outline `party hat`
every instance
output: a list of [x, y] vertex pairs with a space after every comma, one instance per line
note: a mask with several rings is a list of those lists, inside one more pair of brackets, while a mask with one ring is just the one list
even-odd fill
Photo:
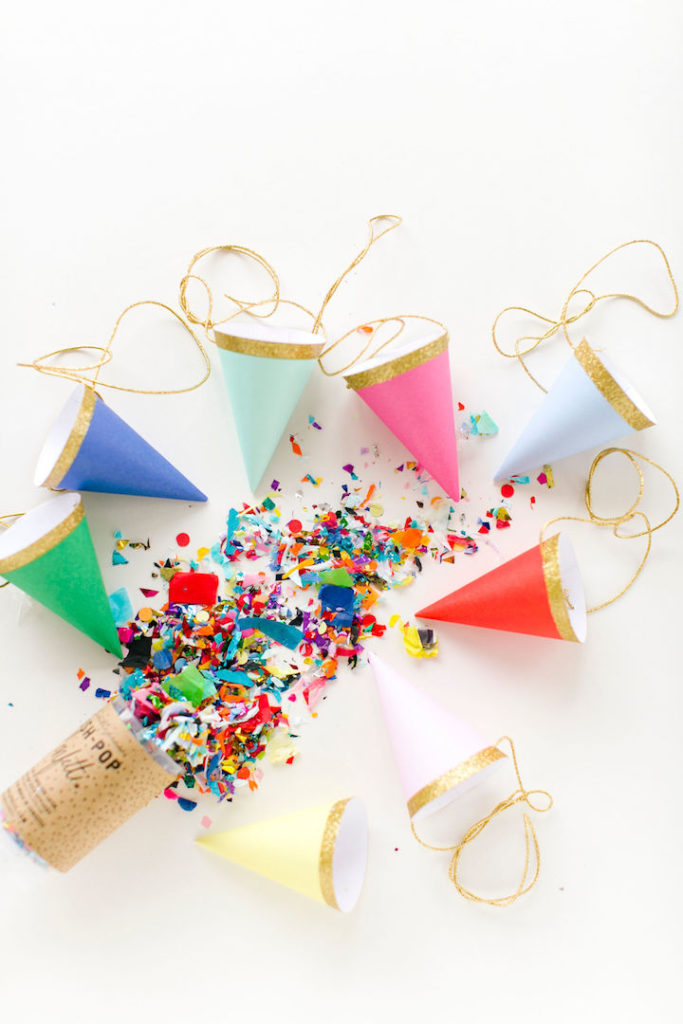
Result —
[[581, 642], [586, 639], [586, 606], [582, 583], [573, 547], [566, 534], [558, 533], [418, 612], [416, 617], [478, 626], [507, 631]]
[[367, 821], [364, 805], [357, 797], [331, 803], [199, 838], [197, 842], [204, 847], [251, 870], [341, 911], [350, 911], [358, 899], [364, 878], [367, 858]]
[[453, 501], [460, 499], [456, 437], [447, 333], [443, 332], [376, 356], [345, 376], [346, 382], [382, 420]]
[[483, 778], [483, 773], [506, 756], [497, 747], [488, 745], [476, 731], [374, 654], [370, 654], [368, 660], [372, 668], [409, 813], [414, 820], [425, 817], [444, 806]]
[[26, 513], [5, 532], [0, 535], [0, 575], [12, 583], [118, 657], [123, 656], [110, 605], [102, 580], [80, 495], [75, 493], [59, 496]]
[[190, 501], [207, 501], [205, 495], [104, 403], [93, 389], [79, 385], [68, 401], [51, 429], [38, 461], [35, 476], [35, 484], [58, 490], [76, 490], [179, 499]]
[[324, 346], [319, 336], [302, 330], [289, 329], [258, 323], [254, 324], [231, 324], [228, 331], [215, 330], [215, 334], [247, 475], [251, 489], [256, 491]]
[[633, 386], [603, 352], [599, 356], [584, 339], [577, 347], [496, 473], [494, 480], [501, 481], [601, 445], [606, 445], [629, 433], [654, 425], [654, 417]]

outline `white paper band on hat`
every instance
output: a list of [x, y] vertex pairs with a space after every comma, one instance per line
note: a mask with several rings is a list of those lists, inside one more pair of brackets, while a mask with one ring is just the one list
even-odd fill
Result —
[[39, 457], [34, 476], [34, 482], [36, 486], [58, 487], [61, 481], [72, 464], [88, 429], [96, 401], [96, 396], [93, 390], [82, 385], [78, 385], [62, 409], [49, 432]]
[[13, 524], [8, 530], [0, 532], [0, 573], [14, 570], [27, 564], [57, 545], [85, 517], [80, 493], [68, 493], [56, 497], [40, 505], [26, 513]]
[[337, 803], [330, 813], [321, 845], [320, 864], [320, 882], [325, 902], [343, 912], [348, 912], [355, 906], [361, 891], [366, 872], [368, 843], [368, 830], [366, 810], [360, 798], [354, 797]]

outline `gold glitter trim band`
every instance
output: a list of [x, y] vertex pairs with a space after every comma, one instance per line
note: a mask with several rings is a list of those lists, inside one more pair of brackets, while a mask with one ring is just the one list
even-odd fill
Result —
[[567, 598], [563, 586], [559, 558], [559, 544], [560, 534], [558, 533], [541, 543], [541, 548], [543, 571], [551, 613], [560, 637], [565, 640], [579, 642], [571, 624], [567, 602]]
[[345, 376], [347, 387], [353, 390], [360, 390], [375, 384], [386, 382], [410, 370], [439, 355], [447, 349], [449, 341], [448, 333], [446, 331], [443, 335], [413, 351], [386, 362], [374, 368]]
[[348, 798], [335, 803], [329, 813], [322, 838], [319, 859], [319, 878], [322, 895], [324, 900], [330, 907], [339, 910], [334, 890], [333, 871], [333, 858], [341, 820], [346, 807], [349, 802]]
[[215, 330], [215, 342], [218, 347], [232, 352], [264, 358], [300, 360], [317, 359], [324, 346], [324, 342], [296, 343], [275, 342], [256, 339], [248, 339], [220, 332]]
[[635, 430], [642, 430], [655, 424], [648, 418], [629, 397], [609, 372], [585, 339], [573, 350], [576, 358], [593, 383], [616, 412]]
[[489, 765], [506, 756], [496, 746], [485, 748], [453, 768], [421, 789], [406, 802], [411, 819], [421, 809], [436, 798], [468, 779]]
[[85, 513], [83, 505], [80, 501], [75, 509], [59, 524], [36, 541], [12, 555], [0, 561], [0, 575], [6, 576], [10, 572], [18, 570], [39, 558], [54, 548], [71, 533], [83, 521]]
[[86, 387], [76, 418], [68, 438], [53, 468], [41, 486], [58, 490], [62, 481], [71, 467], [78, 453], [89, 428], [93, 413], [97, 400], [97, 396], [93, 390]]

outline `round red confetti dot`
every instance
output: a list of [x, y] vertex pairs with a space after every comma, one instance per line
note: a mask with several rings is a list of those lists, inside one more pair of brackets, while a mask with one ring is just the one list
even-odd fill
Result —
[[288, 527], [292, 534], [296, 534], [302, 531], [302, 524], [298, 519], [293, 519], [288, 523]]
[[505, 498], [511, 497], [514, 493], [514, 488], [510, 483], [504, 484], [501, 488], [501, 495]]
[[176, 543], [181, 547], [187, 547], [190, 543], [190, 537], [187, 533], [179, 533], [176, 537]]

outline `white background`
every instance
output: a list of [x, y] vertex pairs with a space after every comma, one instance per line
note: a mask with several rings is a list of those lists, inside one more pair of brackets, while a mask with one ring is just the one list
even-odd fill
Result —
[[[490, 474], [539, 397], [518, 366], [496, 357], [490, 342], [490, 323], [500, 307], [516, 301], [554, 314], [581, 272], [611, 246], [634, 237], [656, 238], [681, 274], [681, 5], [673, 0], [486, 3], [434, 2], [129, 2], [101, 5], [69, 1], [4, 4], [1, 50], [3, 84], [1, 505], [7, 513], [37, 504], [32, 468], [44, 434], [69, 388], [14, 364], [63, 345], [103, 343], [119, 310], [139, 297], [176, 302], [178, 282], [192, 254], [206, 245], [235, 242], [262, 250], [281, 272], [284, 293], [312, 307], [365, 239], [365, 220], [374, 213], [400, 212], [405, 226], [381, 242], [336, 298], [327, 322], [333, 332], [384, 313], [423, 311], [448, 322], [455, 395], [474, 412], [486, 407], [502, 427], [498, 439], [462, 445], [462, 471], [473, 517], [497, 500]], [[681, 824], [680, 521], [657, 534], [646, 574], [620, 603], [591, 617], [585, 647], [463, 629], [440, 629], [441, 653], [434, 663], [409, 662], [394, 631], [375, 648], [490, 737], [515, 736], [526, 782], [552, 791], [556, 808], [536, 822], [544, 858], [539, 886], [507, 911], [467, 904], [448, 885], [445, 856], [424, 851], [412, 841], [368, 669], [341, 673], [317, 719], [301, 726], [301, 757], [293, 767], [269, 770], [260, 791], [219, 810], [208, 800], [191, 816], [157, 800], [65, 877], [8, 864], [0, 877], [2, 1018], [21, 1021], [198, 1020], [342, 1021], [412, 1020], [671, 1021], [679, 1018]], [[103, 496], [85, 499], [107, 587], [146, 585], [149, 563], [135, 554], [128, 569], [111, 567], [112, 530], [152, 537], [152, 556], [168, 553], [180, 528], [198, 544], [217, 539], [228, 506], [249, 497], [216, 360], [216, 374], [203, 390], [177, 398], [111, 397], [112, 405], [211, 494], [206, 508]], [[346, 918], [203, 854], [192, 842], [205, 812], [222, 828], [352, 793], [365, 797], [371, 818], [370, 870], [358, 910]], [[93, 644], [8, 587], [0, 598], [0, 786], [7, 784], [91, 713], [98, 702], [75, 685], [79, 665], [104, 686], [112, 663]], [[681, 477], [681, 320], [659, 321], [624, 303], [594, 315], [584, 330], [634, 377], [660, 420], [636, 445]], [[292, 423], [330, 498], [362, 444], [377, 441], [389, 468], [405, 456], [400, 446], [341, 385], [315, 377]], [[108, 379], [140, 386], [187, 383], [198, 364], [176, 328], [145, 311], [122, 335]], [[589, 455], [556, 466], [556, 490], [513, 498], [513, 527], [493, 537], [504, 558], [531, 546], [544, 519], [580, 508]], [[618, 589], [637, 563], [637, 547], [573, 528], [591, 601]], [[387, 598], [382, 614], [411, 611], [500, 561], [485, 546], [474, 558], [427, 569], [413, 591]], [[513, 881], [521, 849], [521, 820], [513, 814], [491, 837], [508, 856], [469, 860], [470, 879], [490, 890]], [[608, 285], [637, 284], [663, 308], [669, 297], [656, 262], [634, 256]], [[291, 493], [303, 473], [285, 440], [272, 467]], [[226, 264], [227, 287], [258, 293], [261, 281]], [[632, 480], [614, 463], [600, 492], [629, 492]], [[567, 354], [560, 342], [534, 365], [551, 377]], [[670, 493], [653, 485], [647, 510], [662, 515]], [[326, 427], [318, 436], [305, 429], [310, 412]], [[390, 469], [384, 483], [404, 505]]]

